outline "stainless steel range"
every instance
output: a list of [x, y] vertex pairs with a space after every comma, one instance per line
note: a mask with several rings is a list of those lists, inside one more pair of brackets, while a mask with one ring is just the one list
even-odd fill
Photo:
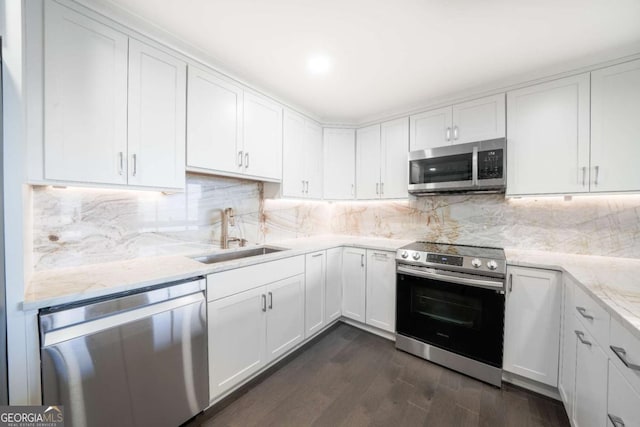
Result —
[[503, 249], [425, 242], [415, 242], [397, 250], [396, 348], [405, 351], [497, 386], [501, 386], [503, 345], [506, 263]]

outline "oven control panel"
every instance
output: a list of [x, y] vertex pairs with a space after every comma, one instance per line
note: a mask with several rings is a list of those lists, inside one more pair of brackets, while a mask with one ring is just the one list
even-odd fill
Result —
[[463, 257], [459, 256], [443, 255], [439, 254], [427, 253], [427, 262], [435, 263], [439, 264], [448, 265], [459, 266], [463, 266]]

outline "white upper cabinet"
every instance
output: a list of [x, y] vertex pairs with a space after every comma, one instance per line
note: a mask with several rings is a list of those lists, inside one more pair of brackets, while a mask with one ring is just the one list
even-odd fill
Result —
[[483, 140], [501, 138], [505, 136], [505, 94], [498, 94], [410, 116], [410, 151], [427, 149], [437, 147]]
[[249, 92], [245, 90], [244, 95], [243, 136], [243, 149], [241, 153], [243, 161], [242, 165], [244, 173], [255, 177], [273, 181], [280, 181], [282, 176], [281, 162], [282, 156], [282, 107], [266, 98]]
[[453, 125], [452, 130], [452, 140], [454, 144], [458, 144], [498, 138], [503, 138], [505, 135], [505, 122], [506, 118], [505, 109], [505, 93], [474, 100], [467, 102], [454, 105], [452, 108]]
[[186, 64], [170, 55], [135, 40], [130, 40], [129, 49], [129, 67], [128, 152], [129, 156], [128, 183], [133, 185], [182, 189], [185, 184], [185, 136], [186, 104]]
[[410, 116], [410, 151], [426, 149], [449, 145], [451, 144], [452, 111], [451, 106]]
[[122, 184], [167, 189], [184, 189], [185, 174], [184, 170], [186, 99], [186, 64], [173, 56], [138, 41], [54, 2], [45, 2], [45, 90], [44, 177], [48, 180], [108, 184]]
[[517, 267], [509, 267], [505, 312], [504, 353], [504, 370], [554, 387], [558, 386], [558, 368], [562, 290], [561, 273], [556, 271]]
[[289, 110], [285, 110], [283, 120], [283, 161], [282, 192], [285, 197], [316, 198], [322, 198], [322, 128], [317, 124]]
[[45, 24], [44, 125], [44, 150], [45, 154], [44, 175], [47, 180], [55, 180], [112, 184], [127, 184], [127, 130], [128, 36], [53, 2], [45, 2]]
[[356, 181], [357, 199], [407, 198], [408, 172], [408, 118], [403, 118], [371, 126], [357, 130], [356, 165], [357, 177]]
[[324, 199], [353, 199], [355, 196], [355, 131], [351, 129], [325, 128], [323, 131], [323, 146], [324, 154], [323, 159], [324, 177], [323, 181]]
[[380, 197], [380, 169], [381, 161], [380, 138], [380, 124], [367, 127], [356, 131], [356, 187], [358, 199], [374, 199]]
[[640, 158], [640, 59], [592, 72], [591, 83], [591, 192], [636, 191], [640, 190], [640, 168], [637, 163]]
[[381, 194], [381, 198], [406, 198], [408, 195], [408, 160], [409, 138], [409, 122], [407, 117], [383, 123], [381, 125]]
[[242, 142], [242, 109], [243, 95], [242, 88], [234, 85], [211, 73], [189, 64], [188, 77], [187, 142], [187, 167], [203, 169], [225, 173], [241, 173], [239, 153]]
[[507, 168], [507, 195], [580, 193], [589, 191], [589, 73], [557, 80], [513, 91], [507, 93], [507, 127], [508, 131]]

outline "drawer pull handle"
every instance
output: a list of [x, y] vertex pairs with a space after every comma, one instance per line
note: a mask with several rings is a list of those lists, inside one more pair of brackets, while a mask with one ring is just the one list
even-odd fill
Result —
[[269, 307], [267, 308], [272, 309], [273, 309], [273, 294], [272, 292], [268, 292], [269, 298]]
[[625, 423], [624, 422], [620, 417], [610, 414], [608, 414], [608, 417], [613, 425], [615, 426], [613, 427], [625, 427]]
[[267, 311], [266, 299], [266, 295], [264, 294], [261, 295], [262, 303], [262, 311], [265, 312]]
[[628, 361], [627, 358], [625, 349], [615, 346], [611, 345], [610, 348], [623, 363], [626, 367], [632, 370], [639, 371], [640, 371], [640, 365], [634, 364]]
[[594, 320], [594, 318], [593, 316], [586, 313], [586, 309], [583, 307], [576, 307], [576, 309], [582, 316], [583, 317], [590, 320]]
[[576, 330], [575, 333], [578, 338], [582, 344], [584, 344], [590, 347], [592, 346], [592, 343], [589, 341], [584, 339], [584, 333]]

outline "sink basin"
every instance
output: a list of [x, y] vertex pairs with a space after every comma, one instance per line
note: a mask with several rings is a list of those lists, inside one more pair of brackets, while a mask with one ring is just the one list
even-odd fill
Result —
[[260, 247], [234, 251], [230, 252], [222, 252], [204, 256], [196, 257], [192, 258], [196, 261], [206, 264], [211, 264], [226, 261], [250, 257], [259, 256], [282, 251], [287, 249], [282, 248], [266, 247]]

